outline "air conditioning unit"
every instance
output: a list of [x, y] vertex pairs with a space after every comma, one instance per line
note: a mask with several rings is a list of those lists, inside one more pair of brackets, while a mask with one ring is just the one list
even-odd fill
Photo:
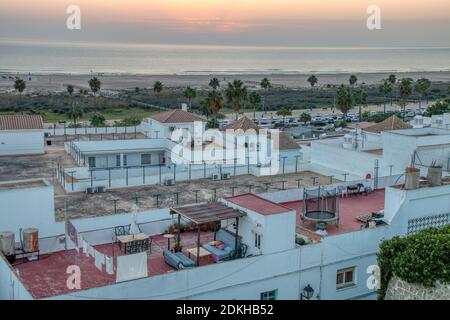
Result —
[[164, 185], [169, 186], [175, 185], [174, 184], [174, 180], [172, 179], [167, 179], [164, 181]]
[[222, 179], [220, 177], [219, 174], [213, 174], [212, 176], [212, 180], [217, 181]]
[[96, 188], [96, 192], [99, 193], [105, 193], [106, 189], [106, 187], [104, 186], [97, 186]]
[[95, 188], [93, 187], [87, 187], [86, 190], [86, 194], [94, 194], [95, 192]]
[[223, 180], [229, 180], [231, 176], [230, 173], [223, 173], [221, 177]]

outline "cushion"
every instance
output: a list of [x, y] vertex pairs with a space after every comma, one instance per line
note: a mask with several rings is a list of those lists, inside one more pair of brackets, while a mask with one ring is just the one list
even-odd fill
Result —
[[216, 248], [220, 250], [224, 250], [226, 246], [224, 243], [220, 243], [222, 244], [216, 245]]
[[219, 247], [222, 247], [223, 249], [224, 243], [220, 241], [216, 241], [215, 245], [213, 245], [217, 248], [223, 250]]
[[207, 244], [211, 246], [216, 246], [216, 244], [217, 244], [221, 241], [212, 241]]

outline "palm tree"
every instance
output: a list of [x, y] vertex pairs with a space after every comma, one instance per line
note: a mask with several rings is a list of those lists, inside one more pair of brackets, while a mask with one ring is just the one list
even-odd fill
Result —
[[210, 102], [208, 98], [206, 98], [200, 102], [200, 110], [203, 116], [204, 115], [206, 117], [207, 121], [209, 120], [209, 116], [211, 115], [210, 105], [209, 107]]
[[225, 92], [225, 95], [228, 103], [230, 103], [233, 109], [236, 113], [236, 121], [238, 118], [238, 114], [246, 100], [247, 100], [247, 88], [243, 83], [241, 80], [235, 80], [231, 83], [228, 83], [228, 86]]
[[354, 87], [356, 84], [358, 80], [357, 76], [355, 75], [351, 75], [349, 79], [349, 84], [350, 82], [351, 87]]
[[405, 110], [407, 103], [407, 99], [411, 96], [413, 89], [413, 80], [410, 78], [404, 78], [400, 80], [399, 89], [401, 100], [399, 104], [400, 104], [402, 115], [403, 120], [405, 116]]
[[209, 91], [207, 99], [208, 103], [208, 107], [210, 111], [210, 114], [216, 119], [217, 115], [223, 106], [223, 104], [224, 100], [221, 92], [214, 90], [210, 92]]
[[419, 93], [420, 97], [419, 102], [419, 110], [421, 110], [421, 104], [424, 97], [428, 96], [428, 92], [431, 86], [431, 82], [430, 80], [425, 78], [420, 78], [422, 79], [417, 80], [414, 90]]
[[267, 90], [271, 88], [272, 86], [270, 80], [267, 78], [263, 78], [260, 83], [260, 85], [263, 89]]
[[359, 121], [363, 120], [362, 119], [362, 106], [367, 106], [367, 94], [363, 88], [358, 88], [354, 94], [353, 100], [355, 103], [359, 108]]
[[201, 111], [204, 116], [206, 116], [207, 120], [208, 120], [210, 115], [212, 115], [215, 120], [220, 110], [223, 106], [223, 100], [224, 100], [221, 92], [214, 90], [210, 92], [209, 92], [207, 97], [201, 102]]
[[71, 85], [67, 85], [67, 89], [66, 87], [68, 94], [69, 92], [70, 97], [72, 95], [74, 91], [74, 87]]
[[384, 107], [383, 112], [386, 113], [386, 102], [388, 95], [392, 93], [392, 86], [391, 82], [387, 79], [383, 81], [383, 82], [379, 87], [379, 91], [384, 97]]
[[26, 86], [26, 82], [22, 79], [17, 77], [14, 83], [14, 89], [19, 92], [20, 95], [22, 95], [22, 92], [25, 90]]
[[209, 86], [215, 90], [220, 87], [220, 82], [218, 78], [212, 78], [209, 83]]
[[153, 86], [153, 91], [157, 93], [157, 95], [159, 95], [163, 89], [163, 83], [159, 81], [156, 81]]
[[195, 99], [197, 95], [197, 91], [189, 86], [184, 90], [183, 94], [186, 99], [187, 99], [189, 107], [189, 109], [191, 109], [191, 105], [193, 100]]
[[[392, 92], [397, 81], [397, 78], [395, 74], [390, 74], [388, 78], [388, 80], [392, 87]], [[393, 96], [391, 91], [391, 99], [390, 103], [392, 107], [393, 101]]]
[[72, 120], [73, 120], [74, 124], [75, 128], [77, 124], [77, 120], [82, 117], [83, 113], [83, 112], [82, 108], [77, 104], [78, 103], [72, 102], [70, 109], [67, 112], [67, 117]]
[[[273, 86], [268, 78], [263, 78], [260, 83], [260, 86], [267, 92]], [[264, 111], [265, 109], [265, 97], [266, 96], [262, 97], [263, 106], [262, 107]]]
[[93, 93], [97, 93], [101, 88], [101, 81], [96, 77], [94, 77], [90, 79], [88, 83], [90, 88]]
[[314, 87], [318, 82], [318, 78], [314, 75], [312, 75], [307, 78], [307, 82], [310, 84], [311, 88], [315, 88]]
[[352, 96], [350, 87], [343, 85], [342, 85], [338, 88], [337, 92], [336, 105], [338, 110], [339, 110], [343, 113], [344, 117], [343, 116], [345, 122], [346, 120], [346, 116], [349, 110], [351, 109], [352, 105]]
[[259, 93], [255, 91], [252, 91], [249, 95], [249, 102], [253, 107], [253, 119], [256, 120], [256, 110], [257, 106], [261, 103], [261, 97]]

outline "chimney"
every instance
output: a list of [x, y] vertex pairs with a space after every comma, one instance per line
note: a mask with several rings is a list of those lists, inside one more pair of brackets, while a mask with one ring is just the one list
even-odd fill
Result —
[[187, 113], [188, 109], [188, 105], [186, 103], [182, 103], [181, 105], [181, 109], [182, 111], [186, 111]]
[[437, 186], [441, 186], [442, 184], [442, 176], [443, 170], [441, 165], [437, 165], [435, 161], [434, 160], [429, 168], [428, 167], [427, 179], [431, 187]]
[[419, 188], [420, 186], [420, 169], [410, 166], [405, 169], [405, 184], [404, 188], [407, 190], [414, 190]]

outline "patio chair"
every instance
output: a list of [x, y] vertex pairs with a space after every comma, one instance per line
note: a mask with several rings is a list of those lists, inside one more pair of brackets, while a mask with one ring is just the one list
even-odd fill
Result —
[[131, 234], [130, 233], [130, 229], [131, 225], [129, 224], [130, 225], [120, 226], [116, 226], [114, 229], [114, 233], [115, 237], [127, 235]]
[[[114, 242], [117, 243], [117, 237], [127, 235], [131, 234], [130, 233], [130, 229], [131, 225], [126, 225], [124, 226], [118, 226], [114, 227]], [[120, 247], [120, 242], [119, 245]]]
[[337, 185], [337, 190], [339, 195], [340, 195], [343, 199], [345, 195], [346, 197], [347, 192], [347, 188], [345, 186], [339, 185], [338, 187]]

